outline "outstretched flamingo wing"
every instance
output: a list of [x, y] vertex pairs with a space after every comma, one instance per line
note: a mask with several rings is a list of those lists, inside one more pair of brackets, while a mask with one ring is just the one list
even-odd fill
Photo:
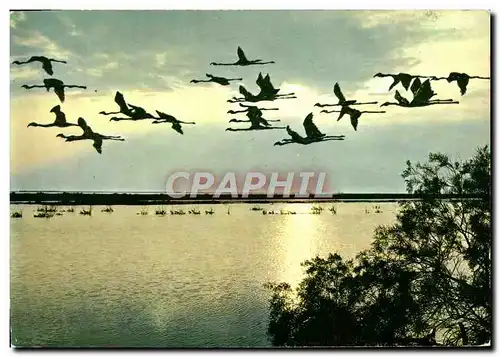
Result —
[[394, 97], [399, 104], [404, 106], [408, 106], [409, 105], [409, 101], [400, 94], [398, 90], [395, 91], [395, 95]]
[[295, 142], [299, 142], [299, 143], [303, 141], [305, 139], [299, 135], [297, 132], [291, 129], [289, 125], [288, 127], [287, 125], [286, 130], [288, 134], [292, 139]]
[[346, 100], [342, 92], [338, 83], [335, 83], [334, 88], [334, 93], [339, 100], [339, 102], [345, 102]]
[[63, 101], [64, 103], [65, 97], [64, 86], [57, 86], [55, 88], [54, 86], [54, 91], [62, 103]]
[[410, 89], [414, 96], [415, 96], [422, 84], [419, 78], [417, 77], [413, 82], [410, 88]]
[[[406, 89], [404, 90], [408, 90], [412, 81], [413, 77], [409, 74], [405, 73], [401, 73], [399, 74], [402, 86]], [[418, 77], [417, 78], [418, 80]]]
[[93, 139], [93, 146], [99, 154], [102, 154], [102, 147], [103, 139], [99, 136], [95, 136]]
[[53, 75], [53, 71], [51, 62], [48, 60], [44, 61], [42, 61], [42, 69], [44, 69], [47, 74], [52, 75]]
[[461, 95], [463, 95], [465, 94], [467, 90], [467, 86], [469, 82], [469, 77], [467, 76], [460, 76], [457, 80], [458, 87], [460, 88]]
[[160, 111], [156, 110], [156, 112], [160, 118], [170, 122], [177, 122], [177, 119], [173, 116]]
[[303, 122], [303, 124], [306, 134], [306, 136], [310, 138], [314, 138], [322, 136], [324, 136], [324, 134], [319, 131], [319, 130], [312, 120], [313, 118], [313, 114], [309, 113], [306, 117]]
[[117, 91], [115, 95], [114, 102], [119, 106], [121, 111], [123, 112], [127, 112], [129, 109], [129, 108], [124, 98], [123, 94], [118, 91]]
[[412, 102], [421, 104], [423, 103], [427, 103], [432, 97], [436, 95], [436, 93], [432, 90], [429, 79], [426, 79], [419, 88], [417, 92], [415, 93], [414, 98]]
[[349, 112], [350, 118], [350, 120], [351, 124], [355, 131], [357, 131], [358, 121], [359, 117], [361, 116], [361, 112], [355, 109], [351, 109], [350, 114]]
[[181, 124], [178, 122], [174, 122], [172, 125], [172, 129], [173, 129], [182, 135], [183, 135], [183, 132]]
[[245, 54], [241, 47], [238, 46], [237, 53], [239, 60], [239, 61], [244, 62], [249, 62], [245, 55]]

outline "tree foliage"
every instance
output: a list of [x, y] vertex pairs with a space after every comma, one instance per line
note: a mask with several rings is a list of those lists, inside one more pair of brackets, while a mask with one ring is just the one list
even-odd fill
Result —
[[[306, 275], [295, 290], [285, 283], [266, 285], [271, 289], [269, 335], [274, 346], [339, 346], [450, 345], [454, 346], [484, 344], [491, 340], [492, 326], [491, 261], [491, 160], [488, 146], [478, 149], [473, 157], [466, 161], [452, 161], [445, 154], [431, 153], [428, 162], [412, 164], [409, 160], [402, 174], [409, 193], [421, 195], [424, 199], [400, 202], [395, 224], [376, 228], [371, 248], [361, 252], [353, 259], [345, 260], [338, 254], [331, 254], [325, 258], [316, 257], [303, 263]], [[439, 199], [439, 194], [455, 194], [474, 198], [450, 200]]]

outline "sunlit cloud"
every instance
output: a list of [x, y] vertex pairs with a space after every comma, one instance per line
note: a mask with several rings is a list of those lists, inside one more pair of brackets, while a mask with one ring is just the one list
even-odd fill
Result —
[[50, 39], [41, 33], [38, 30], [25, 32], [23, 36], [17, 35], [12, 36], [14, 42], [19, 45], [27, 47], [33, 50], [37, 50], [42, 52], [47, 56], [51, 56], [59, 59], [60, 58], [64, 59], [72, 55], [72, 52], [60, 46], [54, 41]]
[[32, 80], [36, 79], [40, 77], [40, 71], [39, 69], [34, 67], [35, 66], [20, 66], [14, 65], [11, 69], [10, 75], [10, 79], [15, 81], [18, 80]]
[[[457, 132], [470, 123], [487, 123], [490, 113], [490, 80], [471, 80], [466, 95], [461, 96], [457, 84], [444, 81], [431, 82], [438, 99], [453, 99], [461, 102], [457, 105], [437, 105], [421, 108], [379, 107], [385, 101], [394, 101], [394, 90], [388, 91], [392, 79], [371, 77], [377, 72], [446, 76], [452, 71], [466, 72], [471, 75], [490, 76], [490, 26], [488, 12], [446, 11], [308, 12], [307, 17], [301, 12], [288, 12], [281, 15], [267, 15], [273, 30], [255, 29], [250, 15], [237, 18], [248, 20], [236, 23], [231, 19], [198, 15], [189, 24], [189, 14], [182, 14], [184, 21], [166, 21], [161, 17], [141, 14], [142, 26], [132, 29], [129, 25], [133, 14], [126, 12], [89, 15], [90, 12], [54, 12], [60, 20], [41, 25], [36, 13], [11, 15], [11, 61], [39, 55], [68, 60], [68, 65], [54, 64], [56, 76], [66, 83], [88, 85], [88, 90], [68, 89], [62, 108], [71, 122], [82, 116], [97, 133], [125, 136], [126, 143], [106, 143], [110, 148], [137, 140], [147, 147], [150, 138], [160, 132], [172, 133], [168, 125], [152, 125], [149, 120], [112, 122], [98, 112], [119, 110], [113, 99], [116, 91], [122, 92], [129, 103], [140, 106], [155, 115], [157, 110], [173, 115], [180, 120], [197, 122], [194, 132], [209, 128], [222, 134], [218, 140], [200, 135], [209, 156], [221, 152], [235, 138], [250, 142], [256, 138], [269, 138], [269, 146], [287, 132], [229, 134], [224, 131], [232, 117], [226, 111], [240, 107], [226, 101], [232, 96], [240, 97], [238, 86], [243, 85], [254, 94], [260, 92], [255, 80], [259, 71], [270, 73], [272, 82], [283, 93], [294, 92], [298, 98], [255, 103], [258, 107], [280, 109], [262, 112], [265, 119], [280, 119], [279, 126], [289, 125], [303, 135], [302, 122], [308, 113], [314, 113], [314, 121], [324, 133], [345, 134], [353, 141], [376, 130], [390, 132], [392, 126], [425, 124], [429, 128], [455, 122]], [[46, 75], [38, 63], [11, 67], [11, 161], [13, 173], [36, 172], [55, 163], [60, 165], [95, 153], [89, 142], [67, 143], [55, 137], [58, 133], [79, 134], [79, 128], [58, 129], [26, 128], [30, 121], [48, 123], [55, 119], [50, 109], [59, 102], [55, 94], [44, 89], [23, 90], [20, 85], [26, 83], [40, 84]], [[376, 105], [355, 107], [361, 110], [386, 110], [385, 114], [366, 114], [361, 117], [357, 133], [353, 131], [348, 116], [337, 123], [337, 114], [322, 114], [315, 103], [337, 103], [333, 88], [335, 81], [339, 83], [346, 97], [360, 101], [379, 101]], [[208, 65], [211, 60], [233, 60], [237, 44], [243, 46], [249, 55], [276, 60], [276, 64], [260, 67], [216, 67]], [[212, 83], [192, 84], [189, 80], [205, 78], [205, 73], [231, 78], [242, 77], [243, 81], [224, 86]], [[305, 147], [288, 146], [265, 154], [280, 160], [279, 152], [295, 152], [309, 161], [308, 153], [316, 152], [315, 145]], [[389, 156], [395, 149], [392, 138], [381, 136], [379, 149]], [[451, 139], [443, 137], [428, 143], [429, 149]], [[257, 156], [256, 147], [242, 146], [238, 149]], [[188, 129], [185, 136], [173, 135], [178, 145], [192, 134]], [[399, 85], [396, 89], [409, 99], [413, 96]], [[123, 157], [123, 163], [134, 165], [137, 158]], [[318, 163], [330, 168], [327, 158], [317, 158]], [[235, 25], [242, 26], [241, 32], [234, 31]], [[471, 145], [479, 140], [477, 136], [471, 139]], [[236, 118], [245, 119], [245, 114], [239, 114]], [[305, 49], [297, 47], [298, 39]], [[107, 160], [105, 154], [98, 159]], [[317, 18], [313, 25], [308, 21]]]

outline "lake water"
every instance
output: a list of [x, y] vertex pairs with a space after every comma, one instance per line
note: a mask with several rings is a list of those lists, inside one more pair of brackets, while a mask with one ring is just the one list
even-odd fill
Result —
[[[263, 215], [261, 211], [250, 211], [250, 204], [231, 204], [228, 216], [228, 205], [174, 206], [186, 210], [198, 206], [202, 215], [177, 215], [155, 216], [155, 207], [113, 206], [114, 213], [101, 212], [102, 207], [94, 206], [92, 216], [79, 216], [80, 207], [75, 207], [75, 212], [47, 219], [32, 217], [37, 206], [11, 205], [11, 211], [22, 208], [23, 218], [11, 219], [11, 324], [13, 345], [21, 346], [206, 347], [263, 347], [271, 346], [266, 336], [269, 292], [262, 285], [269, 281], [297, 283], [302, 277], [301, 262], [317, 255], [324, 256], [335, 251], [348, 258], [369, 246], [375, 226], [393, 223], [398, 206], [393, 203], [339, 203], [336, 216], [328, 210], [331, 204], [320, 204], [326, 209], [320, 214], [309, 214], [312, 205], [307, 203], [282, 204], [260, 205], [267, 210], [294, 210], [296, 215]], [[382, 213], [373, 213], [373, 204], [381, 205]], [[205, 215], [204, 210], [212, 207], [215, 215]], [[141, 209], [147, 210], [149, 215], [138, 215]]]

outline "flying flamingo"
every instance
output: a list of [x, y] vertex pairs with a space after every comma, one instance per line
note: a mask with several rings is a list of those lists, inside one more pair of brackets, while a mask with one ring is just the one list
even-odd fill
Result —
[[171, 123], [174, 130], [181, 134], [183, 134], [183, 132], [181, 124], [197, 124], [194, 122], [187, 122], [181, 121], [177, 119], [173, 116], [157, 110], [156, 111], [159, 117], [158, 118], [154, 118], [155, 120], [151, 123], [154, 124]]
[[247, 109], [239, 110], [230, 110], [226, 113], [230, 114], [234, 114], [248, 112], [255, 109], [249, 109], [251, 108], [256, 108], [261, 111], [266, 110], [279, 110], [279, 108], [258, 108], [255, 106], [246, 105], [242, 103], [239, 103], [239, 106]]
[[281, 120], [267, 120], [262, 117], [262, 111], [258, 108], [255, 106], [247, 106], [248, 110], [247, 109], [247, 114], [248, 120], [244, 120], [232, 119], [228, 122], [250, 122], [257, 126], [262, 125], [268, 127], [272, 125], [268, 122], [278, 122]]
[[403, 87], [406, 90], [408, 90], [413, 79], [418, 78], [433, 78], [433, 76], [427, 76], [413, 75], [406, 73], [390, 74], [378, 73], [373, 76], [382, 78], [387, 77], [392, 77], [393, 81], [389, 88], [389, 91], [393, 88], [398, 84], [401, 83]]
[[466, 93], [468, 84], [470, 79], [482, 79], [486, 80], [491, 78], [490, 77], [474, 76], [469, 76], [469, 75], [465, 73], [451, 72], [448, 77], [433, 77], [432, 80], [441, 80], [445, 79], [449, 83], [456, 81], [459, 88], [462, 96]]
[[346, 99], [342, 92], [338, 83], [335, 83], [334, 88], [334, 93], [335, 95], [338, 99], [338, 103], [334, 104], [323, 104], [317, 103], [313, 106], [320, 107], [342, 106], [357, 105], [372, 104], [376, 104], [379, 102], [357, 102], [357, 100], [346, 100]]
[[194, 79], [190, 81], [190, 83], [211, 82], [217, 83], [221, 85], [226, 86], [230, 84], [230, 81], [240, 81], [244, 79], [242, 78], [232, 78], [228, 79], [223, 77], [218, 77], [207, 73], [206, 76], [210, 79], [206, 80], [198, 80]]
[[50, 58], [48, 58], [44, 56], [32, 56], [31, 58], [26, 61], [22, 62], [17, 60], [11, 63], [13, 64], [20, 65], [27, 64], [35, 62], [40, 62], [42, 65], [42, 69], [44, 69], [46, 73], [52, 76], [53, 74], [52, 62], [64, 63], [66, 64], [67, 62], [62, 60], [58, 60]]
[[330, 111], [326, 110], [322, 110], [321, 113], [332, 113], [336, 112], [340, 113], [339, 117], [337, 118], [337, 122], [338, 121], [346, 114], [350, 116], [350, 118], [351, 124], [355, 131], [357, 131], [358, 121], [358, 120], [363, 113], [387, 113], [384, 111], [360, 111], [355, 109], [348, 106], [343, 106], [341, 110], [332, 110]]
[[317, 142], [336, 140], [344, 140], [345, 136], [344, 135], [336, 136], [328, 136], [325, 134], [321, 133], [317, 127], [313, 122], [313, 114], [309, 113], [306, 117], [303, 122], [303, 126], [306, 133], [306, 137], [302, 136], [293, 130], [288, 125], [286, 128], [287, 132], [292, 139], [284, 139], [275, 143], [274, 146], [281, 146], [294, 143], [305, 145]]
[[239, 47], [238, 46], [237, 53], [238, 57], [238, 61], [237, 61], [233, 63], [221, 63], [211, 62], [210, 65], [219, 66], [241, 66], [260, 65], [276, 63], [274, 61], [270, 61], [266, 62], [260, 59], [252, 60], [248, 60], [245, 55], [244, 51]]
[[53, 87], [54, 91], [62, 103], [65, 99], [65, 95], [64, 88], [79, 88], [86, 89], [87, 87], [86, 86], [76, 85], [65, 85], [63, 81], [54, 78], [50, 78], [48, 79], [44, 79], [43, 81], [44, 85], [24, 85], [20, 86], [22, 87], [29, 90], [29, 89], [36, 88], [46, 88], [47, 92]]
[[56, 117], [54, 122], [53, 123], [45, 124], [41, 124], [34, 122], [29, 123], [27, 127], [58, 127], [63, 128], [73, 126], [78, 126], [78, 124], [71, 123], [67, 122], [66, 118], [65, 113], [61, 111], [61, 109], [60, 105], [55, 105], [50, 111], [50, 112], [55, 113]]
[[460, 103], [451, 99], [439, 100], [432, 100], [430, 99], [437, 94], [432, 90], [429, 78], [420, 84], [420, 82], [417, 78], [413, 83], [411, 89], [413, 93], [413, 97], [412, 102], [401, 96], [401, 94], [396, 90], [394, 99], [395, 98], [397, 102], [385, 102], [380, 106], [387, 106], [394, 105], [402, 107], [422, 107], [437, 104], [456, 104]]
[[93, 146], [100, 155], [102, 152], [102, 146], [103, 140], [111, 140], [122, 141], [126, 140], [119, 136], [108, 136], [104, 135], [94, 132], [81, 116], [78, 120], [78, 126], [83, 130], [83, 134], [78, 136], [74, 135], [67, 136], [61, 133], [56, 136], [57, 137], [64, 138], [66, 142], [69, 142], [83, 140], [93, 140]]

